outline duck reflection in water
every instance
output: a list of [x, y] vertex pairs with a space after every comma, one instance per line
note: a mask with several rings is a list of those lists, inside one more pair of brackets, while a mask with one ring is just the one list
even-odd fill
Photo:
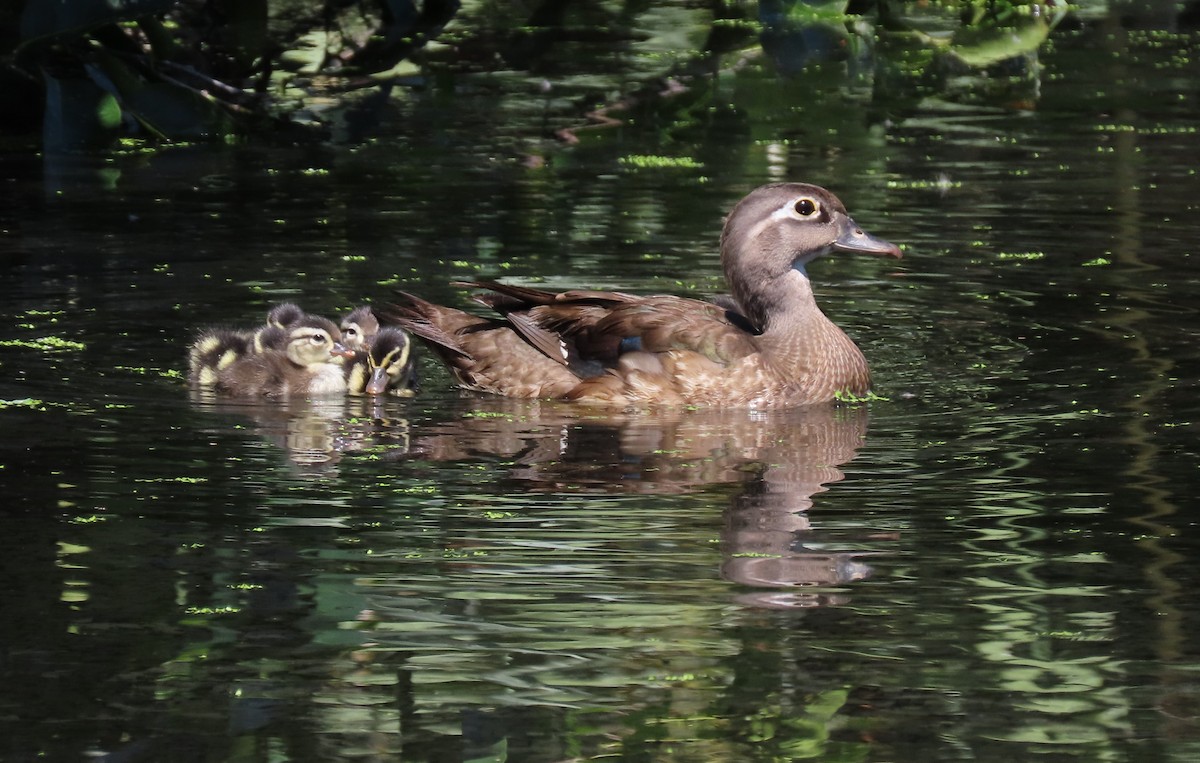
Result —
[[[190, 394], [196, 410], [229, 415], [240, 420], [249, 420], [256, 435], [282, 451], [297, 476], [329, 479], [338, 476], [338, 468], [345, 454], [379, 445], [408, 450], [409, 423], [402, 408], [389, 404], [389, 398], [372, 396], [325, 399], [316, 398], [278, 401], [231, 399], [203, 389], [193, 389]], [[214, 432], [228, 432], [228, 424], [224, 421], [212, 427]]]
[[871, 570], [858, 553], [808, 547], [828, 543], [808, 515], [815, 495], [845, 477], [840, 466], [853, 459], [866, 436], [867, 408], [823, 405], [773, 411], [724, 410], [668, 411], [632, 416], [581, 417], [569, 404], [472, 396], [457, 415], [413, 433], [408, 451], [393, 451], [392, 458], [449, 461], [504, 458], [516, 463], [506, 475], [528, 489], [551, 492], [608, 491], [654, 494], [687, 493], [722, 484], [739, 486], [725, 513], [721, 534], [722, 576], [731, 582], [762, 590], [743, 593], [736, 600], [752, 607], [790, 608], [845, 603], [844, 593], [818, 590], [870, 577]]

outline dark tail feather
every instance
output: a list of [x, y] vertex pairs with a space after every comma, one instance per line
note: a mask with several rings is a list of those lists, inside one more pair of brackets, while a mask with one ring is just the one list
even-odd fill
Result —
[[400, 302], [372, 307], [382, 324], [398, 326], [432, 345], [435, 351], [447, 351], [470, 360], [471, 355], [463, 349], [453, 334], [449, 333], [439, 326], [434, 320], [439, 311], [447, 309], [406, 292], [396, 292]]
[[551, 304], [558, 298], [558, 293], [526, 287], [512, 285], [490, 280], [481, 280], [477, 281], [459, 281], [452, 284], [459, 287], [485, 290], [493, 293], [473, 296], [476, 301], [503, 312], [540, 305]]

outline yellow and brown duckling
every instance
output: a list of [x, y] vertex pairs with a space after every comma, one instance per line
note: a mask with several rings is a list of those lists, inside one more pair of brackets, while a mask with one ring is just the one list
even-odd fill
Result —
[[189, 347], [188, 356], [188, 379], [191, 384], [202, 387], [212, 387], [216, 384], [220, 371], [241, 359], [255, 353], [255, 335], [242, 331], [224, 328], [207, 328], [200, 332]]
[[285, 349], [288, 337], [286, 327], [305, 317], [303, 310], [295, 303], [287, 302], [273, 306], [266, 316], [266, 323], [258, 328], [247, 331], [222, 327], [210, 327], [200, 331], [189, 348], [188, 356], [189, 380], [194, 386], [213, 387], [219, 371], [241, 358], [262, 352], [266, 349]]
[[[203, 387], [210, 387], [222, 394], [238, 397], [264, 397], [283, 398], [345, 394], [347, 389], [343, 359], [353, 357], [353, 352], [341, 344], [340, 329], [329, 320], [319, 316], [305, 315], [286, 327], [271, 327], [271, 333], [258, 332], [262, 339], [256, 351], [254, 341], [250, 340], [248, 349], [240, 354], [236, 352], [237, 340], [223, 334], [215, 334], [230, 343], [214, 365], [200, 368], [189, 374], [194, 383]], [[192, 358], [212, 357], [215, 350], [197, 351], [201, 344], [215, 335], [211, 331], [200, 336], [189, 355], [190, 367]]]
[[356, 308], [346, 315], [342, 320], [339, 327], [342, 333], [344, 344], [352, 350], [366, 350], [372, 343], [380, 328], [379, 322], [369, 306], [364, 305]]
[[420, 337], [447, 366], [462, 387], [513, 397], [564, 399], [608, 406], [718, 406], [781, 407], [829, 402], [842, 393], [865, 397], [871, 387], [868, 365], [859, 348], [818, 308], [806, 268], [815, 259], [837, 252], [900, 256], [898, 246], [865, 233], [851, 218], [840, 200], [824, 188], [800, 183], [780, 183], [760, 187], [741, 200], [727, 217], [721, 237], [721, 258], [732, 298], [722, 305], [674, 296], [648, 296], [581, 290], [558, 293], [491, 282], [465, 284], [489, 291], [475, 299], [499, 313], [499, 317], [482, 317], [404, 294], [402, 304], [374, 308], [383, 323], [397, 325]]
[[395, 327], [385, 327], [377, 330], [369, 346], [356, 352], [354, 361], [347, 368], [347, 379], [348, 393], [356, 395], [391, 395], [409, 398], [415, 394], [416, 378], [414, 360], [411, 351], [411, 339], [407, 333]]

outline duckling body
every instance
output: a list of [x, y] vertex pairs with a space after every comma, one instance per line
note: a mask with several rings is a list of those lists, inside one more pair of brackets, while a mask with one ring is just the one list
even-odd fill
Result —
[[241, 359], [270, 350], [285, 350], [290, 339], [288, 328], [295, 323], [315, 317], [306, 315], [298, 305], [287, 302], [276, 305], [268, 312], [265, 323], [259, 327], [248, 331], [221, 327], [212, 327], [201, 330], [191, 344], [188, 351], [189, 381], [194, 385], [204, 387], [216, 386], [220, 371]]
[[416, 381], [414, 359], [411, 352], [411, 341], [407, 333], [395, 327], [385, 327], [378, 330], [367, 348], [356, 351], [354, 362], [347, 367], [347, 379], [348, 393], [356, 395], [384, 395], [389, 394], [402, 397], [412, 397]]
[[862, 397], [871, 389], [867, 361], [852, 340], [818, 309], [806, 270], [808, 262], [838, 250], [900, 257], [899, 247], [861, 231], [834, 195], [816, 185], [783, 183], [760, 187], [738, 203], [727, 218], [721, 238], [722, 264], [733, 296], [722, 305], [668, 295], [648, 296], [581, 290], [558, 293], [484, 281], [465, 284], [488, 291], [475, 299], [499, 313], [499, 317], [482, 317], [405, 294], [403, 303], [375, 309], [380, 318], [420, 337], [447, 366], [462, 387], [513, 397], [557, 398], [608, 406], [636, 407], [666, 405], [775, 407], [828, 402], [844, 391]]

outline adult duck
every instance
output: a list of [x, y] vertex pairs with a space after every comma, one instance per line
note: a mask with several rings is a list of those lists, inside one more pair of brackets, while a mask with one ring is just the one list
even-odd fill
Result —
[[423, 340], [465, 388], [514, 397], [564, 399], [608, 406], [639, 407], [663, 405], [777, 407], [829, 402], [842, 393], [864, 397], [871, 387], [867, 362], [855, 343], [817, 307], [807, 270], [810, 261], [838, 251], [901, 257], [899, 247], [862, 231], [833, 193], [810, 184], [782, 183], [762, 186], [741, 200], [727, 217], [721, 237], [721, 259], [731, 295], [712, 303], [674, 296], [651, 296], [580, 290], [557, 293], [485, 281], [463, 284], [488, 290], [475, 299], [499, 313], [499, 317], [482, 317], [403, 293], [401, 303], [374, 308], [382, 322], [397, 325]]

